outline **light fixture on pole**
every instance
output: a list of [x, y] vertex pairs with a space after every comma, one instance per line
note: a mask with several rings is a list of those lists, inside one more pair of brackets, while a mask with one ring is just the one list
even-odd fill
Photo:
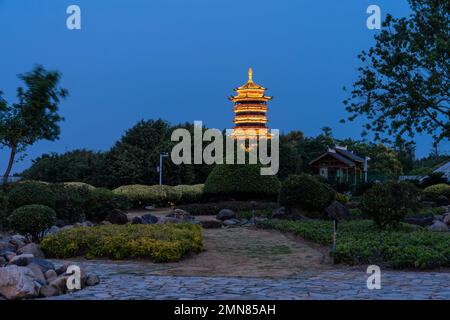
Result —
[[158, 170], [159, 172], [159, 184], [161, 187], [163, 180], [163, 159], [166, 157], [168, 157], [168, 153], [166, 152], [161, 152], [160, 155], [160, 162]]

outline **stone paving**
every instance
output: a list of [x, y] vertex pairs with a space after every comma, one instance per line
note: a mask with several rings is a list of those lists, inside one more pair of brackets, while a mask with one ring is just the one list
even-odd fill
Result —
[[381, 290], [369, 290], [366, 286], [367, 274], [362, 270], [338, 270], [314, 272], [306, 272], [292, 278], [277, 278], [223, 277], [174, 276], [162, 276], [153, 274], [167, 267], [162, 265], [140, 262], [74, 261], [74, 263], [82, 266], [92, 273], [99, 275], [102, 283], [94, 287], [89, 287], [80, 291], [65, 295], [51, 298], [52, 299], [96, 299], [101, 300], [108, 299], [165, 299], [182, 300], [215, 299], [219, 300], [244, 299], [254, 300], [277, 299], [286, 300], [305, 299], [309, 300], [322, 299], [385, 299], [389, 300], [406, 299], [441, 299], [450, 300], [450, 273], [440, 272], [410, 272], [382, 271]]

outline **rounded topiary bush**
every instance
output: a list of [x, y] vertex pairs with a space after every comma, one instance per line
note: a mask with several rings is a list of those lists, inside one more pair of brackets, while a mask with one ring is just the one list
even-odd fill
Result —
[[423, 193], [427, 196], [434, 199], [439, 197], [440, 196], [445, 196], [450, 199], [450, 185], [446, 184], [437, 184], [428, 187], [423, 190]]
[[170, 202], [177, 203], [181, 197], [181, 192], [169, 186], [150, 185], [144, 185], [137, 184], [133, 185], [127, 185], [119, 187], [113, 190], [114, 194], [120, 195], [124, 196], [131, 201], [133, 207], [141, 207], [152, 204], [155, 205], [164, 205]]
[[181, 185], [175, 186], [172, 188], [180, 193], [180, 197], [178, 203], [184, 203], [182, 204], [199, 202], [202, 200], [204, 188], [204, 184], [198, 184], [196, 185]]
[[373, 219], [377, 226], [382, 227], [392, 226], [396, 228], [404, 218], [408, 211], [417, 209], [419, 205], [419, 192], [416, 186], [411, 183], [405, 182], [397, 182], [391, 181], [380, 184], [376, 184], [363, 195], [360, 204], [360, 208], [363, 213], [364, 214]]
[[254, 164], [217, 164], [207, 178], [204, 187], [204, 195], [209, 198], [224, 200], [231, 199], [258, 199], [271, 200], [276, 199], [280, 188], [280, 183], [278, 179], [275, 175], [261, 175], [260, 170], [261, 166]]
[[90, 190], [94, 190], [95, 188], [95, 187], [87, 183], [79, 182], [65, 182], [63, 183], [66, 187], [81, 188], [83, 189], [86, 188]]
[[86, 214], [86, 218], [93, 221], [100, 222], [104, 220], [109, 213], [116, 209], [122, 210], [126, 210], [130, 208], [130, 203], [129, 199], [125, 195], [117, 194], [108, 189], [104, 188], [97, 188], [89, 192], [87, 201], [85, 202]]
[[41, 205], [25, 205], [14, 210], [12, 214], [8, 218], [8, 226], [17, 232], [23, 235], [30, 237], [35, 241], [40, 241], [42, 238], [45, 230], [46, 230], [55, 224], [56, 220], [56, 215], [55, 211], [51, 208], [47, 206]]
[[307, 174], [303, 174], [299, 175], [290, 175], [282, 184], [279, 195], [279, 204], [290, 209], [294, 208], [314, 212], [320, 212], [328, 206], [335, 198], [335, 191], [328, 185], [319, 181], [319, 180], [312, 176]]
[[79, 186], [70, 184], [68, 185], [65, 183], [58, 183], [50, 185], [50, 186], [55, 196], [55, 204], [54, 208], [57, 214], [57, 218], [67, 223], [71, 223], [82, 222], [85, 218], [86, 203], [89, 198], [90, 193], [91, 189], [86, 186], [82, 185]]
[[8, 203], [11, 209], [15, 209], [25, 205], [36, 204], [44, 205], [49, 207], [54, 208], [55, 204], [55, 195], [51, 188], [48, 184], [36, 181], [26, 181], [18, 184], [9, 192], [8, 197]]

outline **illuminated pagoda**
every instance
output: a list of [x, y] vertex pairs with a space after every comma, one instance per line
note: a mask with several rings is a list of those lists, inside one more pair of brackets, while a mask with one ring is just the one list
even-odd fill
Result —
[[272, 135], [269, 132], [267, 125], [267, 120], [266, 113], [268, 109], [267, 102], [273, 98], [265, 95], [266, 88], [263, 87], [253, 82], [253, 73], [251, 68], [248, 69], [248, 83], [233, 90], [238, 94], [229, 98], [234, 104], [234, 111], [235, 115], [234, 122], [235, 126], [232, 132], [232, 137], [239, 140], [255, 140], [258, 136], [261, 137], [270, 139]]

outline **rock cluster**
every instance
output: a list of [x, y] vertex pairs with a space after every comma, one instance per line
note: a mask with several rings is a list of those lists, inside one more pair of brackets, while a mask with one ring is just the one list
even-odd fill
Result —
[[431, 213], [428, 215], [410, 216], [405, 218], [405, 222], [412, 224], [421, 226], [426, 228], [431, 231], [438, 232], [446, 232], [450, 231], [450, 205], [445, 206], [441, 206], [440, 208], [443, 214], [435, 215]]
[[[71, 275], [67, 273], [68, 264], [58, 268], [51, 262], [45, 259], [44, 253], [40, 249], [38, 244], [28, 242], [26, 238], [20, 235], [3, 235], [0, 239], [0, 297], [10, 300], [17, 299], [54, 296], [64, 294], [68, 292], [67, 281]], [[94, 275], [87, 275], [81, 268], [81, 287], [91, 286], [99, 283], [99, 278]]]

